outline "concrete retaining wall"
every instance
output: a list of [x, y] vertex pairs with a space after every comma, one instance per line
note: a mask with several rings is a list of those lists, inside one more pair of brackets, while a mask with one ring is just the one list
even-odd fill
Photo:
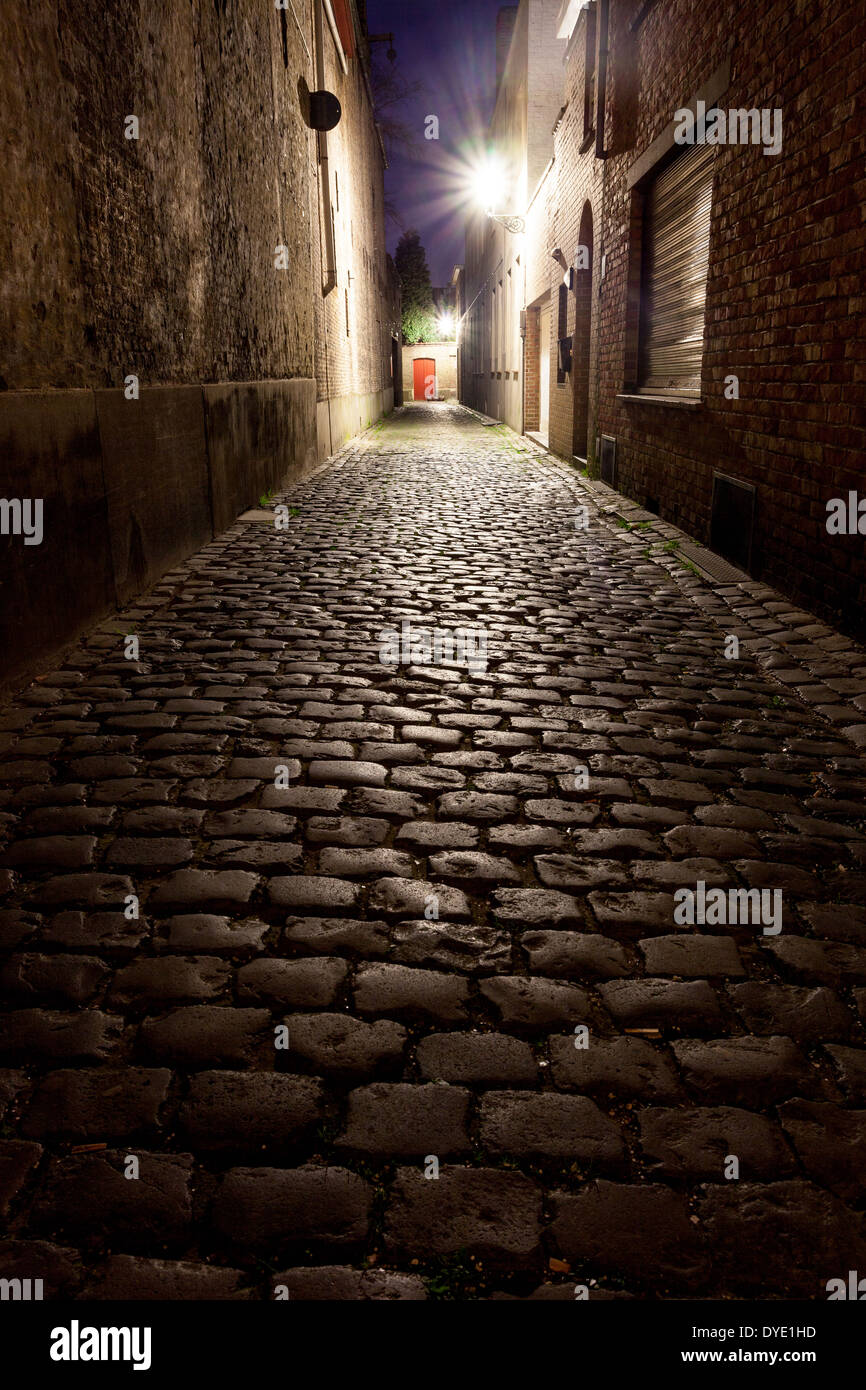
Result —
[[26, 544], [24, 535], [0, 535], [0, 683], [8, 684], [45, 662], [84, 628], [130, 600], [228, 526], [264, 492], [303, 477], [317, 467], [315, 379], [297, 378], [285, 380], [142, 388], [139, 400], [126, 400], [122, 389], [0, 392], [0, 455], [3, 459], [2, 498], [42, 500], [43, 536], [40, 544]]

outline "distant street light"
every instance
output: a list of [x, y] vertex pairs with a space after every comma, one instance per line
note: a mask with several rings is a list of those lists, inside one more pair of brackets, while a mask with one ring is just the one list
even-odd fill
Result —
[[442, 312], [437, 319], [437, 327], [440, 334], [443, 339], [448, 337], [452, 332], [454, 328], [454, 315], [449, 312]]
[[502, 198], [505, 181], [504, 171], [500, 161], [491, 156], [479, 171], [476, 178], [476, 197], [479, 204], [483, 209], [487, 217], [501, 225], [511, 233], [517, 234], [525, 232], [525, 219], [519, 215], [499, 213], [493, 211]]

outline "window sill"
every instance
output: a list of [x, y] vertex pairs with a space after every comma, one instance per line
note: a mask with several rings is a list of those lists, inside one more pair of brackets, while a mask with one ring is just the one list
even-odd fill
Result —
[[578, 153], [581, 154], [585, 153], [591, 148], [595, 141], [596, 136], [595, 129], [593, 128], [585, 133], [584, 138], [579, 148]]
[[617, 401], [645, 404], [651, 404], [689, 410], [701, 410], [703, 404], [701, 399], [683, 396], [645, 393], [619, 393], [615, 396]]

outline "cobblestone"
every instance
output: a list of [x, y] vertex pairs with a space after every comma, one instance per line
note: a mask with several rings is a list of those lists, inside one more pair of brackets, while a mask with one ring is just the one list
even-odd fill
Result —
[[[862, 1177], [866, 1155], [866, 747], [863, 716], [866, 655], [754, 581], [718, 588], [680, 565], [655, 524], [637, 539], [599, 508], [600, 493], [568, 468], [459, 409], [433, 404], [408, 408], [290, 493], [292, 531], [240, 521], [164, 579], [125, 615], [140, 636], [140, 660], [125, 661], [112, 623], [86, 634], [0, 713], [0, 1195], [8, 1235], [0, 1245], [0, 1277], [45, 1277], [48, 1297], [175, 1300], [271, 1298], [279, 1282], [298, 1300], [421, 1300], [441, 1288], [441, 1265], [471, 1255], [481, 1299], [573, 1300], [573, 1285], [551, 1276], [549, 1258], [569, 1261], [596, 1297], [823, 1298], [827, 1280], [866, 1266]], [[487, 667], [382, 664], [379, 631], [409, 618], [414, 626], [484, 629]], [[678, 892], [699, 887], [780, 892], [783, 930], [766, 936], [754, 920], [677, 920]], [[576, 505], [588, 506], [589, 529], [573, 529]], [[724, 655], [729, 633], [740, 634], [739, 660]]]

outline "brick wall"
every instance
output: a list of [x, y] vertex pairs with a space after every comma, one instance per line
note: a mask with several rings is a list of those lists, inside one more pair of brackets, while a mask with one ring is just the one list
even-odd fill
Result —
[[[563, 383], [557, 383], [558, 296], [565, 269], [551, 258], [549, 249], [545, 263], [553, 302], [553, 329], [549, 445], [563, 457], [586, 456], [587, 436], [592, 437], [590, 407], [577, 408], [582, 427], [575, 426], [575, 395], [582, 389], [591, 399], [597, 376], [597, 322], [594, 323], [599, 281], [599, 258], [594, 255], [594, 230], [601, 216], [602, 164], [585, 148], [587, 139], [592, 139], [592, 127], [587, 134], [584, 112], [584, 92], [588, 24], [591, 51], [595, 34], [595, 7], [581, 12], [566, 53], [564, 94], [565, 110], [554, 136], [553, 186], [548, 201], [547, 241], [550, 249], [560, 247], [568, 266], [575, 270], [572, 287], [568, 290], [566, 331], [572, 340], [572, 370]], [[585, 245], [589, 256], [589, 271], [576, 270], [579, 259], [575, 254], [579, 245]], [[584, 324], [589, 332], [579, 331]]]
[[[862, 60], [866, 23], [862, 5], [845, 0], [831, 7], [754, 0], [747, 8], [729, 1], [703, 9], [683, 0], [653, 4], [635, 30], [631, 28], [644, 3], [612, 3], [603, 222], [601, 236], [608, 261], [601, 297], [599, 426], [618, 440], [618, 486], [639, 500], [657, 498], [663, 515], [704, 541], [709, 540], [713, 469], [757, 487], [754, 571], [810, 608], [862, 634], [866, 581], [862, 537], [827, 535], [825, 501], [864, 486], [866, 347], [863, 288], [866, 251], [863, 226], [866, 77]], [[629, 373], [627, 329], [636, 305], [633, 246], [640, 229], [634, 196], [627, 186], [628, 169], [728, 57], [731, 81], [718, 104], [724, 108], [782, 108], [783, 151], [766, 157], [758, 145], [719, 145], [716, 153], [700, 408], [695, 411], [617, 400]], [[739, 399], [724, 399], [724, 380], [730, 374], [739, 379]]]
[[[858, 488], [864, 497], [866, 323], [863, 155], [866, 151], [864, 52], [866, 14], [853, 0], [830, 6], [791, 5], [784, 0], [698, 7], [693, 0], [609, 0], [607, 100], [585, 107], [587, 52], [599, 78], [605, 5], [601, 1], [580, 11], [559, 76], [563, 109], [553, 137], [554, 161], [529, 210], [522, 252], [527, 329], [524, 381], [525, 429], [538, 428], [538, 353], [550, 351], [549, 441], [556, 453], [593, 457], [596, 435], [611, 434], [617, 441], [618, 487], [706, 543], [710, 541], [714, 471], [756, 488], [752, 572], [849, 630], [865, 635], [866, 568], [862, 536], [828, 536], [826, 502]], [[782, 109], [782, 153], [765, 156], [760, 145], [720, 145], [716, 149], [700, 398], [694, 402], [622, 399], [634, 395], [642, 293], [643, 177], [672, 149], [673, 116], [716, 80], [722, 109]], [[571, 265], [579, 243], [591, 249], [590, 266], [568, 294], [566, 330], [572, 337], [573, 369], [565, 383], [557, 383], [558, 296], [564, 269], [551, 255], [557, 246]], [[550, 342], [539, 345], [537, 306], [551, 302]], [[476, 358], [494, 353], [478, 313], [473, 341]], [[604, 159], [597, 157], [593, 130], [603, 118]], [[739, 397], [725, 395], [729, 377], [737, 377]], [[521, 56], [513, 46], [506, 77]]]
[[[518, 431], [524, 427], [524, 372], [521, 378], [520, 311], [531, 299], [526, 283], [535, 273], [530, 264], [535, 244], [532, 229], [540, 203], [537, 195], [532, 209], [526, 211], [553, 150], [552, 128], [561, 102], [562, 59], [566, 43], [556, 37], [556, 21], [560, 0], [523, 0], [517, 14], [511, 44], [489, 132], [489, 143], [511, 174], [498, 212], [526, 214], [526, 234], [515, 234], [478, 214], [467, 223], [466, 250], [462, 289], [466, 311], [461, 328], [462, 388], [466, 404], [505, 422]], [[545, 288], [549, 271], [543, 271]]]
[[413, 363], [416, 358], [431, 359], [435, 365], [436, 387], [439, 398], [452, 399], [457, 397], [457, 344], [453, 340], [427, 343], [404, 344], [402, 350], [403, 388], [405, 402], [411, 402], [414, 397], [414, 372]]
[[525, 413], [524, 426], [526, 431], [538, 430], [540, 421], [539, 376], [539, 366], [541, 346], [540, 339], [540, 312], [538, 308], [529, 308], [526, 312], [526, 332], [524, 348], [524, 407]]

